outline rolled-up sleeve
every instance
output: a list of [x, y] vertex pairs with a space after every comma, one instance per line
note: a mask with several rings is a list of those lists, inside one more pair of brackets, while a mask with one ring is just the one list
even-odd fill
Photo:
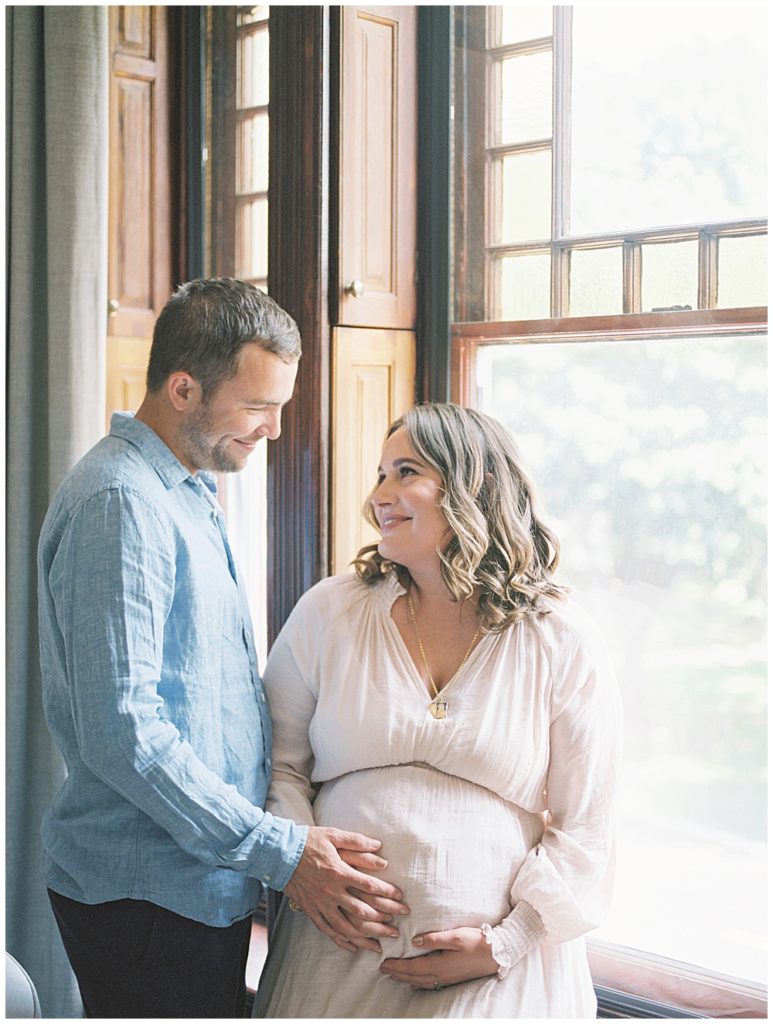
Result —
[[64, 648], [72, 716], [81, 758], [91, 772], [167, 831], [179, 846], [205, 864], [241, 871], [281, 890], [290, 878], [302, 854], [308, 829], [262, 810], [202, 759], [169, 712], [162, 692], [167, 626], [184, 582], [178, 576], [174, 527], [140, 494], [126, 488], [110, 488], [85, 500], [69, 519], [51, 563], [48, 584]]

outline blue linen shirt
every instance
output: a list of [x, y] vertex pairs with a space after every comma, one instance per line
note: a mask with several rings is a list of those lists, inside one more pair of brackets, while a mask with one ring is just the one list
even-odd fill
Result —
[[43, 820], [43, 879], [49, 887], [67, 897], [90, 904], [123, 898], [148, 900], [184, 916], [213, 926], [226, 926], [254, 911], [263, 884], [281, 891], [300, 860], [308, 829], [262, 810], [270, 781], [271, 721], [256, 658], [247, 601], [233, 561], [212, 473], [191, 474], [151, 428], [127, 414], [114, 414], [110, 432], [75, 467], [57, 491], [44, 521], [38, 549], [40, 643], [44, 707], [48, 725], [63, 755], [68, 775]]

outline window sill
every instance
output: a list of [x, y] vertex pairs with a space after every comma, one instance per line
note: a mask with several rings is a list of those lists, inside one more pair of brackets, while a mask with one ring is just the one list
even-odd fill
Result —
[[[710, 972], [697, 967], [610, 943], [589, 939], [587, 944], [592, 976], [602, 1003], [605, 998], [605, 990], [609, 990], [610, 1016], [620, 1015], [615, 1009], [616, 997], [636, 997], [650, 1004], [662, 1004], [664, 1011], [674, 1007], [689, 1015], [722, 1019], [767, 1019], [767, 990], [766, 986]], [[635, 1016], [652, 1016], [652, 1013], [642, 1013]], [[665, 1011], [662, 1016], [671, 1016]]]

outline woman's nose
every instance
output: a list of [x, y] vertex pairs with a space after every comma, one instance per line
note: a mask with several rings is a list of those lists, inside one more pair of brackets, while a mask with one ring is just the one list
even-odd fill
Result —
[[373, 505], [383, 505], [391, 503], [393, 499], [391, 489], [388, 485], [386, 479], [377, 484], [371, 496], [371, 501]]

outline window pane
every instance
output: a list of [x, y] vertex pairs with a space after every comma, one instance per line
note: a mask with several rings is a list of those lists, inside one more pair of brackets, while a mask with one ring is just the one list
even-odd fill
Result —
[[237, 270], [237, 278], [258, 279], [267, 277], [268, 249], [268, 203], [266, 198], [243, 204], [238, 208], [236, 230]]
[[552, 137], [552, 52], [543, 52], [512, 57], [501, 61], [501, 94], [499, 101], [500, 116], [496, 123], [500, 137], [493, 139], [494, 144], [511, 144], [548, 139]]
[[269, 130], [267, 114], [259, 114], [243, 119], [237, 130], [237, 182], [236, 186], [237, 194], [264, 192], [268, 191], [268, 160]]
[[766, 471], [765, 338], [749, 338], [497, 346], [478, 350], [479, 406], [505, 423], [517, 438], [563, 544], [561, 576], [600, 626], [616, 664], [626, 712], [624, 769], [619, 810], [617, 882], [611, 916], [599, 934], [607, 940], [760, 982], [766, 972], [766, 650]]
[[623, 278], [622, 255], [621, 247], [588, 250], [573, 250], [571, 254], [570, 275], [570, 316], [612, 315], [622, 313]]
[[542, 318], [550, 316], [550, 254], [540, 254], [509, 257], [503, 258], [494, 264], [500, 275], [500, 309], [493, 312], [491, 319], [513, 320]]
[[728, 237], [719, 239], [718, 306], [726, 308], [767, 305], [768, 287], [767, 259], [768, 236]]
[[497, 240], [504, 243], [544, 240], [551, 240], [551, 152], [547, 151], [510, 155], [501, 159], [501, 205], [502, 217]]
[[641, 304], [643, 312], [657, 308], [678, 305], [688, 305], [693, 309], [697, 308], [698, 280], [698, 242], [697, 240], [665, 244], [648, 244], [642, 246], [642, 269]]
[[268, 19], [270, 10], [269, 5], [260, 5], [249, 8], [242, 7], [237, 14], [237, 26], [244, 26]]
[[237, 40], [237, 110], [257, 106], [264, 106], [268, 104], [269, 88], [269, 39], [267, 27], [257, 31], [240, 35]]
[[674, 224], [689, 224], [765, 216], [767, 147], [766, 68], [767, 15], [764, 7], [669, 6], [665, 7], [577, 7], [573, 9], [571, 176], [571, 232], [582, 234]]
[[537, 6], [512, 4], [498, 8], [501, 13], [501, 38], [497, 40], [492, 40], [492, 45], [506, 45], [551, 36], [553, 31], [552, 18], [552, 7], [548, 5]]

